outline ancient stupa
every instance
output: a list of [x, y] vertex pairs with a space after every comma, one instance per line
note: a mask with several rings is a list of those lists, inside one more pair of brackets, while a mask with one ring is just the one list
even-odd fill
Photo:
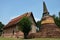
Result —
[[46, 6], [45, 2], [43, 2], [43, 15], [41, 21], [41, 26], [40, 30], [41, 34], [40, 37], [60, 37], [60, 30], [56, 24], [55, 23], [53, 18], [49, 13]]
[[49, 13], [46, 6], [45, 2], [43, 2], [43, 13], [41, 21], [41, 26], [39, 32], [28, 35], [29, 38], [60, 38], [60, 28], [57, 28], [59, 27], [55, 24], [54, 19]]

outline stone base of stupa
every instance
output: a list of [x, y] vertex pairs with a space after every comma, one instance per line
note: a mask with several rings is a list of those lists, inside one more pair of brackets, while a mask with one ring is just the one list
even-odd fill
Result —
[[52, 23], [54, 24], [43, 24], [40, 29], [41, 35], [41, 37], [60, 37], [60, 28], [58, 28], [56, 24]]
[[53, 24], [45, 24], [41, 25], [40, 31], [37, 33], [33, 33], [27, 36], [30, 38], [60, 38], [60, 28], [58, 28], [56, 24], [52, 23]]

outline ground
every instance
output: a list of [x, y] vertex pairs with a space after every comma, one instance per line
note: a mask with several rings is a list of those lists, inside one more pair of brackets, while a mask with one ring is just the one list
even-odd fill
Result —
[[40, 38], [28, 39], [23, 39], [17, 38], [19, 39], [15, 38], [6, 38], [0, 37], [0, 40], [60, 40], [60, 38]]

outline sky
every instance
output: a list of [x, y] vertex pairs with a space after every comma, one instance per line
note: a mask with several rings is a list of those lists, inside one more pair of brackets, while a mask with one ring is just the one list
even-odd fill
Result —
[[58, 13], [60, 10], [60, 0], [0, 0], [0, 21], [4, 24], [6, 25], [6, 23], [7, 25], [9, 21], [14, 18], [27, 12], [32, 12], [34, 17], [36, 21], [41, 20], [43, 12], [43, 1], [45, 1], [47, 8], [50, 14], [51, 15], [56, 14], [54, 15], [58, 15]]

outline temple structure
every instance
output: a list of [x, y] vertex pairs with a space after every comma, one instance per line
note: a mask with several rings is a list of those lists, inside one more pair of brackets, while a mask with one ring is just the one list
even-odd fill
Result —
[[32, 28], [30, 32], [29, 31], [29, 35], [31, 33], [36, 33], [36, 23], [34, 19], [33, 13], [31, 12], [26, 12], [28, 13], [24, 13], [24, 14], [17, 17], [11, 20], [8, 24], [4, 26], [4, 28], [2, 36], [5, 37], [15, 37], [24, 38], [24, 33], [20, 30], [17, 29], [21, 26], [17, 26], [19, 25], [17, 23], [24, 17], [28, 17], [29, 19], [32, 23], [31, 28]]
[[60, 30], [56, 24], [55, 25], [54, 19], [49, 13], [46, 6], [45, 2], [43, 2], [43, 13], [42, 17], [41, 22], [40, 35], [41, 33], [40, 37], [60, 37]]
[[59, 27], [55, 24], [54, 19], [49, 13], [46, 6], [45, 2], [43, 2], [43, 13], [41, 21], [41, 26], [39, 32], [32, 34], [28, 35], [28, 38], [47, 38], [45, 37], [50, 38], [58, 38], [56, 37], [60, 38], [60, 28], [57, 28]]
[[43, 2], [43, 11], [42, 20], [41, 24], [51, 23], [55, 23], [53, 17], [52, 19], [51, 14], [50, 16], [46, 6], [45, 2]]

